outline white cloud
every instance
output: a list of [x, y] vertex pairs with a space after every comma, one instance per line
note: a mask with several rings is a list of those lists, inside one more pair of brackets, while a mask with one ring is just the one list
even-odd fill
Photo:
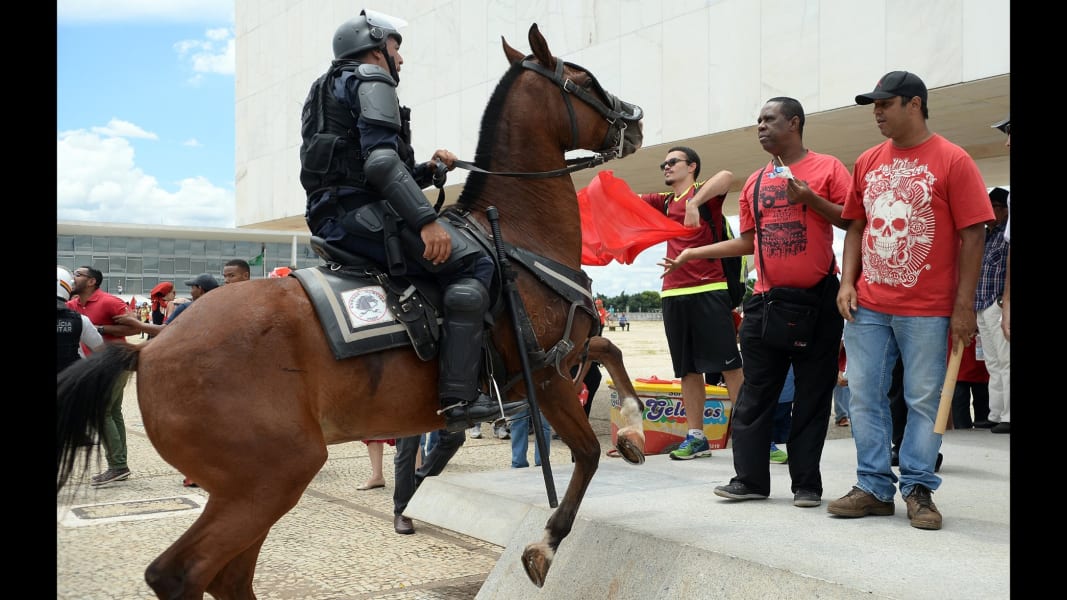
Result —
[[232, 38], [231, 30], [227, 28], [216, 28], [214, 29], [210, 29], [205, 32], [205, 37], [214, 41], [225, 41]]
[[593, 295], [602, 294], [607, 297], [615, 297], [624, 292], [633, 295], [646, 291], [660, 291], [662, 286], [660, 275], [664, 270], [656, 264], [666, 255], [666, 242], [650, 247], [640, 253], [631, 265], [624, 265], [614, 261], [604, 266], [584, 266], [583, 268], [593, 280], [592, 287]]
[[182, 145], [188, 147], [202, 147], [202, 144], [198, 140], [194, 138], [190, 138], [190, 139], [183, 142], [182, 141]]
[[234, 23], [234, 0], [57, 0], [57, 23], [62, 24], [86, 24], [124, 22]]
[[[175, 43], [174, 47], [183, 61], [187, 61], [194, 72], [229, 75], [233, 75], [235, 71], [235, 43], [232, 30], [223, 28], [205, 31], [205, 39], [193, 40], [185, 40]], [[193, 82], [198, 82], [200, 78], [196, 77]]]
[[91, 131], [105, 137], [139, 138], [144, 139], [157, 140], [158, 136], [154, 133], [146, 131], [135, 124], [112, 117], [107, 126], [102, 127], [98, 126], [91, 128]]
[[[108, 127], [59, 133], [57, 141], [57, 219], [67, 221], [113, 222], [152, 225], [171, 225], [231, 228], [235, 226], [235, 199], [233, 191], [218, 187], [203, 177], [190, 177], [177, 182], [177, 190], [169, 191], [160, 186], [156, 179], [136, 166], [134, 149], [125, 137], [106, 133], [117, 120], [112, 120]], [[132, 131], [144, 132], [139, 127], [126, 123]]]

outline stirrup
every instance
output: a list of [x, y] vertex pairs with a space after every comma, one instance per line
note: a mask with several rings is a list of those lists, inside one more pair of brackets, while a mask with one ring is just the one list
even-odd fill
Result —
[[446, 428], [450, 433], [468, 429], [484, 422], [493, 422], [501, 418], [506, 418], [526, 405], [526, 401], [520, 401], [505, 403], [495, 401], [489, 396], [481, 392], [475, 400], [469, 401], [458, 400], [438, 410], [437, 414], [445, 416]]

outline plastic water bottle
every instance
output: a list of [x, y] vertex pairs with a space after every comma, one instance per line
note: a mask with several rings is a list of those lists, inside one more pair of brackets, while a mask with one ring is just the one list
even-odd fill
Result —
[[975, 359], [978, 361], [984, 361], [984, 353], [981, 339], [981, 335], [976, 335], [974, 340], [975, 348]]

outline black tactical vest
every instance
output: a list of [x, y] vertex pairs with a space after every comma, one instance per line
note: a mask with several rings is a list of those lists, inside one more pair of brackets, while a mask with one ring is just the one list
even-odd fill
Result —
[[79, 350], [83, 324], [80, 314], [59, 302], [57, 314], [57, 373], [65, 368], [80, 358]]
[[[330, 69], [313, 83], [305, 100], [302, 111], [300, 160], [301, 164], [300, 181], [309, 198], [324, 188], [346, 186], [361, 189], [366, 187], [360, 141], [356, 120], [360, 106], [346, 107], [333, 93], [335, 80], [340, 77], [352, 77], [359, 63], [352, 61], [336, 61]], [[398, 149], [398, 154], [402, 161], [410, 167], [414, 164], [413, 150], [410, 145], [410, 109], [401, 106], [401, 143]]]

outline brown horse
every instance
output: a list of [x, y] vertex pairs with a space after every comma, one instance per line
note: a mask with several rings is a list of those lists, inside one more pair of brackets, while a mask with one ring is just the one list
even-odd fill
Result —
[[[421, 361], [411, 347], [395, 348], [340, 360], [334, 358], [307, 294], [295, 277], [226, 285], [202, 297], [152, 341], [139, 345], [116, 343], [61, 372], [57, 384], [57, 493], [68, 481], [80, 456], [84, 476], [89, 456], [76, 446], [82, 434], [98, 435], [108, 390], [125, 371], [137, 371], [137, 394], [146, 434], [161, 457], [210, 493], [203, 512], [188, 530], [146, 568], [146, 582], [160, 598], [202, 598], [205, 591], [220, 599], [254, 599], [252, 583], [260, 549], [273, 525], [294, 506], [327, 458], [328, 444], [414, 435], [443, 427], [437, 392], [438, 361]], [[580, 273], [581, 237], [576, 193], [565, 152], [574, 148], [625, 156], [641, 147], [640, 109], [608, 94], [588, 70], [555, 58], [535, 24], [528, 31], [532, 54], [525, 56], [501, 40], [510, 65], [485, 108], [473, 172], [456, 204], [444, 210], [466, 213], [475, 228], [499, 230], [498, 244], [503, 240], [575, 277], [566, 286], [586, 297], [585, 304], [566, 297], [521, 260], [508, 287], [522, 301], [524, 328], [507, 313], [497, 314], [490, 338], [507, 372], [504, 394], [511, 401], [534, 389], [543, 414], [572, 452], [575, 466], [563, 500], [547, 522], [544, 538], [526, 547], [522, 561], [531, 581], [542, 586], [559, 543], [567, 536], [599, 460], [600, 445], [575, 395], [581, 380], [570, 377], [570, 368], [588, 356], [604, 363], [616, 384], [634, 427], [619, 435], [619, 452], [632, 464], [644, 461], [639, 404], [616, 347], [600, 336], [587, 278]], [[501, 216], [494, 229], [485, 212], [492, 205]], [[523, 180], [518, 173], [537, 173], [542, 176]], [[517, 344], [522, 330], [534, 337]], [[522, 378], [524, 362], [532, 381]]]

